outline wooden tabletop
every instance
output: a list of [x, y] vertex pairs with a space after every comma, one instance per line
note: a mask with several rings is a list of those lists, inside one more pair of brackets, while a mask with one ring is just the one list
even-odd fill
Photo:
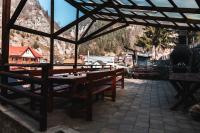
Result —
[[183, 81], [188, 82], [200, 82], [200, 73], [170, 73], [169, 76], [169, 80]]
[[57, 83], [59, 82], [60, 83], [68, 83], [81, 82], [85, 82], [86, 80], [86, 74], [83, 74], [79, 75], [75, 76], [77, 75], [63, 75], [49, 76], [49, 80]]

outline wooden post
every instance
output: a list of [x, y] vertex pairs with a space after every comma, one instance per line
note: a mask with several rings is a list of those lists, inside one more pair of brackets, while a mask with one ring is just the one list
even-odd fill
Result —
[[8, 23], [10, 19], [10, 12], [11, 0], [3, 0], [3, 7], [2, 11], [3, 9], [2, 18], [2, 64], [6, 64], [8, 63], [9, 53], [9, 39], [10, 29], [8, 27]]
[[121, 88], [124, 89], [124, 76], [125, 70], [123, 68], [122, 79]]
[[[3, 5], [2, 22], [2, 65], [7, 64], [9, 61], [9, 42], [10, 28], [8, 27], [8, 23], [10, 19], [10, 14], [11, 0], [3, 0]], [[7, 77], [3, 77], [2, 76], [1, 81], [3, 84], [7, 84], [8, 83], [8, 79]], [[2, 89], [1, 94], [2, 96], [6, 97], [7, 95], [7, 89], [3, 88], [5, 89]], [[9, 70], [9, 66], [5, 66], [3, 67], [4, 71], [8, 71]]]
[[[78, 38], [79, 34], [79, 23], [77, 23], [76, 26], [76, 31], [75, 35], [76, 33], [75, 38], [75, 43], [76, 41], [75, 46], [75, 55], [74, 68], [77, 68], [78, 52], [78, 43], [77, 45], [78, 40], [79, 36]], [[76, 15], [76, 19], [80, 18], [79, 17], [79, 9], [77, 9]]]
[[42, 117], [40, 121], [40, 129], [41, 131], [45, 131], [47, 128], [47, 116], [48, 100], [48, 79], [49, 73], [48, 75], [49, 67], [50, 67], [49, 64], [45, 64], [47, 65], [42, 66], [42, 81], [41, 94], [43, 98], [41, 102], [40, 103], [40, 114]]
[[51, 35], [50, 40], [50, 69], [53, 69], [54, 59], [54, 36], [53, 38], [54, 30], [54, 0], [51, 0], [51, 18], [50, 31]]
[[114, 70], [112, 73], [113, 78], [112, 76], [112, 101], [115, 101], [116, 99], [116, 72]]

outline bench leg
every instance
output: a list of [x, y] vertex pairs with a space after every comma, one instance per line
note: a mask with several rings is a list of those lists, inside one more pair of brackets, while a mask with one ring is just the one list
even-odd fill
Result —
[[[35, 100], [36, 99], [32, 98], [30, 100], [30, 108], [31, 110], [35, 110], [35, 106], [36, 102], [35, 104]], [[34, 93], [35, 85], [33, 84], [32, 83], [30, 88], [32, 93]]]
[[112, 91], [112, 101], [115, 102], [116, 98], [116, 87], [114, 87]]
[[124, 89], [124, 77], [122, 77], [121, 88]]
[[52, 112], [53, 110], [53, 96], [54, 96], [53, 92], [54, 94], [53, 89], [53, 84], [52, 84], [48, 87], [51, 89], [49, 89], [48, 102], [48, 112]]
[[88, 96], [87, 102], [86, 100], [87, 104], [86, 107], [87, 105], [86, 110], [86, 120], [88, 121], [92, 121], [92, 115], [93, 111], [92, 106], [93, 101], [92, 100], [92, 96], [90, 93]]

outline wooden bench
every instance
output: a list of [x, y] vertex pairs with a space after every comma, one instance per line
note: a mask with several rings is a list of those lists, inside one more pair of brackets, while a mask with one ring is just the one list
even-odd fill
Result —
[[[49, 75], [60, 74], [66, 74], [64, 73], [73, 74], [77, 74], [81, 72], [85, 72], [92, 71], [94, 70], [91, 68], [74, 68], [70, 69], [52, 69], [54, 70], [50, 69], [49, 71]], [[29, 73], [33, 76], [41, 76], [42, 72], [41, 70], [30, 70]]]
[[[99, 94], [104, 94], [104, 92], [110, 91], [111, 93], [111, 97], [112, 101], [115, 101], [116, 95], [116, 80], [115, 71], [104, 71], [100, 72], [91, 72], [87, 73], [87, 77], [86, 77], [88, 82], [87, 82], [85, 86], [85, 89], [86, 90], [77, 92], [73, 97], [75, 102], [76, 101], [78, 97], [79, 101], [84, 102], [84, 105], [86, 106], [83, 107], [86, 114], [86, 120], [90, 121], [92, 120], [93, 108], [93, 97]], [[71, 110], [72, 113], [77, 112], [77, 109], [75, 109], [72, 107]], [[74, 102], [72, 105], [73, 106], [73, 104], [75, 104]]]
[[117, 87], [119, 84], [123, 90], [124, 88], [124, 68], [119, 68], [121, 69], [116, 69], [115, 71], [116, 79], [116, 83]]
[[159, 71], [153, 68], [135, 68], [133, 71], [132, 77], [135, 78], [152, 78], [156, 77], [160, 75]]
[[[61, 97], [68, 98], [69, 93], [71, 85], [66, 81], [67, 82], [57, 83], [49, 82], [49, 96], [48, 94], [49, 98], [48, 109], [49, 112], [53, 111], [53, 105], [54, 107], [53, 101], [54, 97]], [[49, 70], [49, 76], [59, 74], [57, 75], [62, 74], [67, 74], [78, 75], [78, 74], [83, 72], [85, 73], [92, 70], [91, 68], [79, 68], [77, 69], [74, 68], [70, 69], [59, 69]], [[31, 77], [37, 76], [41, 76], [42, 72], [41, 70], [30, 70], [29, 73]], [[37, 87], [33, 84], [31, 84], [31, 91], [37, 93], [41, 92], [40, 91], [40, 87]], [[34, 105], [31, 105], [33, 109], [35, 103], [31, 103]]]

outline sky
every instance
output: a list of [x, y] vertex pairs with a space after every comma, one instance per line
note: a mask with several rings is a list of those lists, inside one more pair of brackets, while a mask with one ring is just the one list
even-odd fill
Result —
[[[75, 8], [68, 3], [64, 0], [55, 0], [55, 13], [54, 11], [55, 16], [55, 20], [59, 25], [59, 26], [63, 27], [64, 26], [75, 20], [76, 16], [76, 8]], [[44, 10], [48, 11], [48, 14], [50, 14], [50, 0], [38, 0], [40, 4]]]

